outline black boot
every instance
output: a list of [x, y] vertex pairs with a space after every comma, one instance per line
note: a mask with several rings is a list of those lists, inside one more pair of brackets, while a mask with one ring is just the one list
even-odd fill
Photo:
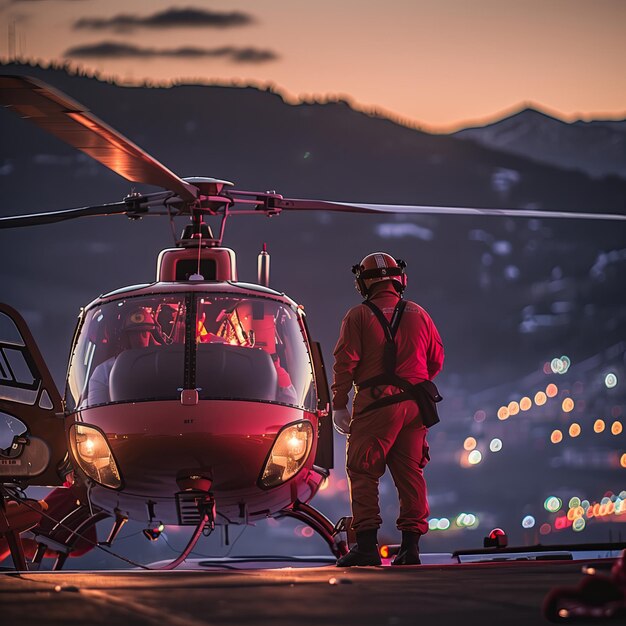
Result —
[[357, 545], [352, 548], [350, 552], [338, 559], [336, 565], [340, 567], [365, 566], [374, 566], [381, 565], [381, 559], [378, 551], [377, 542], [377, 529], [362, 531], [356, 533]]
[[391, 564], [395, 566], [404, 565], [420, 565], [421, 563], [419, 553], [419, 540], [421, 535], [418, 533], [407, 531], [402, 531], [402, 541], [399, 552], [393, 560]]

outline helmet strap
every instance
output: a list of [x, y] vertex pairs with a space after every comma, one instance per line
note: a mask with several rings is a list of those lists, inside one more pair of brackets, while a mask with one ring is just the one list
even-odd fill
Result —
[[367, 286], [365, 280], [375, 278], [386, 278], [390, 279], [397, 293], [402, 297], [404, 291], [406, 287], [407, 279], [404, 270], [406, 264], [403, 260], [397, 259], [398, 267], [394, 268], [376, 268], [365, 270], [358, 264], [352, 266], [352, 271], [355, 275], [355, 280], [357, 289], [362, 296], [367, 300], [370, 296], [370, 290]]

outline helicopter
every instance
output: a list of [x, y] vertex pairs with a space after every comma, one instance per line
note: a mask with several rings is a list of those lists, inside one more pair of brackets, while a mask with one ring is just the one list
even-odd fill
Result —
[[[286, 198], [279, 193], [238, 190], [230, 181], [208, 177], [181, 178], [71, 98], [39, 80], [24, 76], [1, 76], [0, 104], [98, 161], [128, 181], [161, 187], [163, 192], [129, 194], [119, 202], [58, 211], [0, 218], [0, 228], [32, 227], [81, 217], [123, 215], [134, 221], [148, 215], [189, 218], [189, 223], [176, 246], [159, 253], [155, 282], [124, 287], [98, 297], [81, 310], [70, 353], [65, 395], [61, 396], [23, 318], [8, 305], [0, 305], [0, 473], [2, 484], [0, 535], [6, 537], [16, 568], [38, 567], [45, 555], [56, 557], [54, 569], [62, 568], [67, 558], [95, 545], [94, 525], [110, 517], [113, 523], [104, 547], [110, 547], [129, 518], [146, 524], [146, 537], [156, 538], [165, 524], [195, 528], [187, 546], [167, 568], [177, 567], [190, 553], [199, 537], [219, 526], [251, 524], [260, 519], [292, 517], [312, 527], [337, 557], [348, 550], [340, 529], [309, 503], [333, 469], [333, 432], [329, 390], [321, 348], [311, 337], [302, 307], [286, 295], [269, 287], [269, 254], [264, 250], [259, 254], [257, 284], [239, 282], [235, 251], [222, 245], [227, 219], [235, 215], [277, 216], [290, 211], [331, 211], [365, 213], [481, 215], [625, 220], [624, 215], [413, 205], [383, 205]], [[38, 485], [58, 488], [44, 504], [24, 499], [23, 488]], [[28, 564], [19, 532], [34, 528], [34, 556]], [[206, 222], [209, 217], [219, 221], [216, 236]]]

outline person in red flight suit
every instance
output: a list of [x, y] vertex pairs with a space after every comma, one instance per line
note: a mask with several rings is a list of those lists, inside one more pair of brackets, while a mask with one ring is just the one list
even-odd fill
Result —
[[[401, 299], [406, 285], [405, 263], [385, 253], [372, 253], [352, 268], [356, 276], [356, 287], [366, 301], [349, 310], [343, 320], [339, 338], [334, 351], [333, 418], [336, 430], [347, 435], [347, 469], [353, 518], [352, 527], [356, 531], [357, 544], [336, 563], [341, 567], [381, 564], [377, 543], [377, 531], [381, 524], [378, 487], [380, 479], [388, 466], [399, 494], [400, 512], [396, 525], [402, 533], [402, 545], [392, 565], [419, 565], [419, 538], [427, 532], [429, 511], [423, 470], [429, 459], [429, 449], [426, 440], [427, 427], [439, 422], [435, 405], [441, 398], [432, 380], [442, 369], [444, 358], [443, 344], [434, 322], [420, 305]], [[347, 408], [349, 391], [354, 384], [355, 391], [352, 418]]]

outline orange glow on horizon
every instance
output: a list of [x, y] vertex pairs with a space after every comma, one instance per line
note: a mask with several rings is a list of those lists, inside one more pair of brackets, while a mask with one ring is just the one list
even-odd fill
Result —
[[[597, 118], [624, 119], [626, 84], [614, 78], [621, 75], [626, 46], [622, 25], [626, 22], [626, 4], [614, 1], [598, 4], [580, 0], [552, 2], [510, 3], [493, 0], [476, 0], [472, 3], [449, 0], [433, 3], [392, 2], [388, 11], [381, 11], [378, 3], [360, 3], [356, 13], [353, 4], [320, 0], [285, 11], [285, 3], [239, 0], [235, 8], [253, 19], [245, 28], [213, 28], [131, 29], [129, 46], [165, 53], [154, 57], [128, 57], [110, 56], [76, 59], [66, 55], [70, 47], [97, 42], [97, 33], [75, 32], [76, 10], [74, 2], [6, 2], [0, 8], [4, 23], [16, 25], [14, 50], [3, 44], [0, 54], [79, 66], [126, 84], [145, 83], [169, 85], [184, 82], [273, 86], [288, 102], [341, 96], [358, 104], [358, 109], [388, 113], [396, 120], [438, 132], [450, 132], [462, 127], [481, 125], [509, 115], [529, 105], [566, 121]], [[275, 61], [242, 64], [223, 54], [190, 58], [171, 53], [190, 43], [201, 49], [248, 48], [273, 52]], [[81, 2], [80, 17], [89, 19], [129, 12], [128, 3], [121, 0]], [[131, 10], [143, 19], [161, 10], [150, 0], [135, 0]], [[217, 12], [226, 10], [227, 4], [218, 3]], [[383, 37], [385, 46], [371, 45]]]

